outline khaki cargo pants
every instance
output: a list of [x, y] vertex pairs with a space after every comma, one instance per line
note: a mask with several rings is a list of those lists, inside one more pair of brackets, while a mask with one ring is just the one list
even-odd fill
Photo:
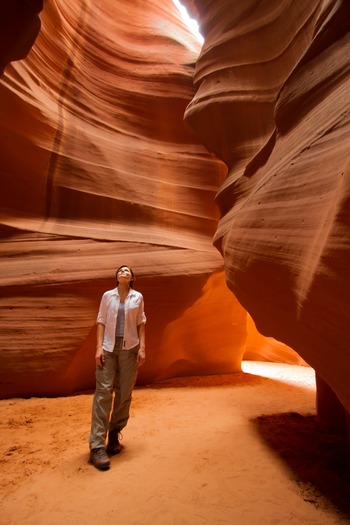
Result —
[[[92, 413], [91, 432], [89, 443], [91, 449], [102, 447], [106, 446], [107, 431], [116, 429], [120, 430], [125, 427], [128, 422], [133, 389], [136, 381], [138, 368], [137, 363], [137, 356], [139, 345], [131, 349], [125, 350], [122, 349], [123, 338], [117, 336], [113, 352], [104, 352], [105, 360], [102, 368], [96, 365], [96, 389], [93, 401]], [[111, 410], [114, 390], [114, 397], [112, 412]]]

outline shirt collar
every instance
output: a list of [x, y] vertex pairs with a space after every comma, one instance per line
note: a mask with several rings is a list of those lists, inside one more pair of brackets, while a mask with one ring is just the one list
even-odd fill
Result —
[[[114, 290], [115, 294], [115, 295], [119, 297], [119, 291], [117, 286]], [[130, 288], [128, 293], [127, 296], [128, 298], [133, 292], [133, 290], [134, 289]]]

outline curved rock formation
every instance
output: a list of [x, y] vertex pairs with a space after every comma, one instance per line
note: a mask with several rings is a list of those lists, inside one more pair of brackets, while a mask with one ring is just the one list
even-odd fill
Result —
[[322, 379], [321, 384], [332, 390], [345, 408], [350, 412], [350, 393], [348, 383], [350, 372], [349, 346], [350, 332], [348, 300], [350, 289], [348, 270], [350, 222], [349, 203], [350, 59], [350, 2], [336, 0], [303, 2], [294, 2], [290, 0], [231, 2], [195, 0], [205, 41], [197, 64], [194, 79], [197, 91], [186, 113], [187, 121], [205, 145], [227, 164], [229, 172], [216, 200], [222, 213], [214, 241], [224, 258], [228, 285], [256, 322], [258, 330], [291, 346], [313, 367]]
[[[192, 80], [193, 66], [199, 51], [199, 44], [184, 26], [174, 6], [153, 2], [132, 6], [126, 1], [105, 0], [96, 7], [90, 2], [47, 2], [42, 15], [42, 30], [28, 58], [7, 68], [0, 86], [0, 94], [4, 116], [0, 124], [2, 171], [5, 179], [2, 185], [2, 215], [3, 256], [1, 267], [3, 317], [7, 328], [1, 332], [3, 395], [57, 395], [93, 386], [96, 312], [102, 291], [114, 287], [114, 268], [121, 263], [131, 264], [139, 277], [139, 288], [145, 296], [149, 325], [148, 336], [149, 356], [162, 327], [173, 321], [181, 303], [185, 310], [201, 296], [201, 288], [213, 272], [222, 268], [222, 262], [211, 241], [217, 218], [213, 198], [224, 171], [183, 125], [183, 112], [193, 94]], [[154, 370], [146, 374], [150, 380], [159, 374], [159, 366], [149, 358]], [[180, 284], [182, 274], [192, 277]]]
[[[179, 375], [233, 372], [240, 370], [242, 355], [300, 363], [300, 358], [284, 345], [262, 337], [247, 320], [246, 312], [228, 290], [224, 281], [222, 257], [211, 244], [219, 216], [213, 197], [226, 176], [226, 167], [205, 149], [183, 123], [183, 114], [195, 92], [191, 77], [201, 47], [185, 26], [171, 0], [140, 2], [132, 5], [126, 0], [105, 0], [98, 2], [67, 0], [49, 0], [41, 13], [42, 29], [28, 58], [7, 67], [0, 83], [0, 143], [2, 187], [0, 224], [2, 257], [0, 263], [2, 329], [0, 333], [2, 396], [61, 395], [94, 387], [95, 320], [102, 292], [114, 286], [114, 269], [122, 263], [131, 265], [138, 276], [137, 287], [145, 296], [147, 317], [147, 361], [140, 371], [138, 383], [147, 383]], [[26, 54], [1, 55], [2, 64]], [[40, 7], [40, 2], [21, 0], [24, 4]]]
[[0, 6], [0, 77], [5, 68], [10, 62], [22, 59], [27, 56], [40, 30], [40, 19], [38, 15], [43, 10], [43, 0], [13, 0], [9, 1], [3, 1]]

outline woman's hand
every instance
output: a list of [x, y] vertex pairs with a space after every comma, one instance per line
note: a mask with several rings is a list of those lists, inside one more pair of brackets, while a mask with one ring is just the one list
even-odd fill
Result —
[[140, 347], [140, 348], [137, 355], [137, 363], [138, 367], [142, 366], [144, 364], [145, 360], [145, 349], [144, 347]]
[[95, 356], [96, 365], [100, 367], [101, 369], [103, 366], [103, 364], [105, 360], [103, 349], [104, 348], [100, 347], [98, 348], [97, 348]]

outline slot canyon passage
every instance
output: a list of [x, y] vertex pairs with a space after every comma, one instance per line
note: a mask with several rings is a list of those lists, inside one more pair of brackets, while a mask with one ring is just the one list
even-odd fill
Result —
[[[114, 523], [119, 520], [128, 525], [277, 524], [333, 525], [350, 522], [350, 491], [348, 467], [350, 296], [349, 202], [350, 116], [350, 2], [346, 0], [182, 0], [189, 13], [198, 21], [204, 44], [193, 35], [172, 0], [10, 0], [0, 4], [1, 298], [1, 443], [1, 523], [34, 525]], [[137, 276], [135, 288], [144, 294], [146, 315], [146, 363], [139, 369], [130, 422], [124, 433], [124, 449], [106, 473], [87, 465], [96, 339], [96, 316], [102, 292], [114, 287], [114, 269], [121, 264], [130, 264]]]

